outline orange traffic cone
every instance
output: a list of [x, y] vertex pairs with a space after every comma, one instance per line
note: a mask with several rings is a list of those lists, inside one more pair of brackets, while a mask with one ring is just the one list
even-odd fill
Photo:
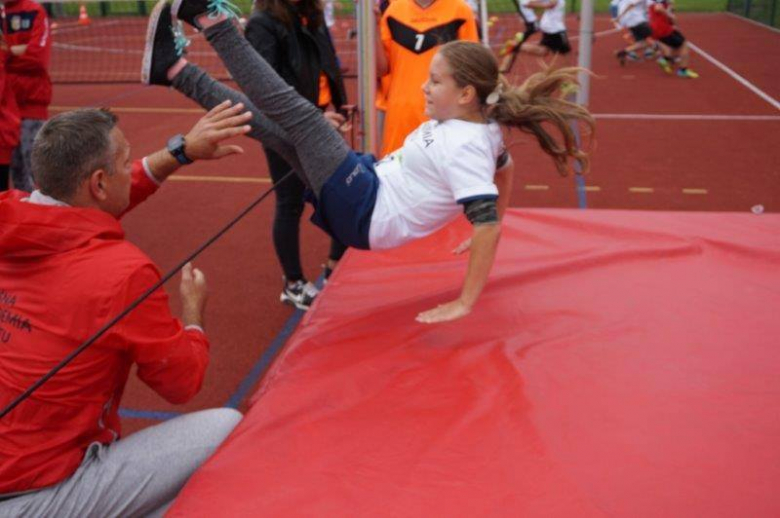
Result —
[[88, 25], [92, 22], [91, 21], [88, 15], [86, 7], [84, 4], [81, 4], [79, 12], [78, 23], [80, 25]]

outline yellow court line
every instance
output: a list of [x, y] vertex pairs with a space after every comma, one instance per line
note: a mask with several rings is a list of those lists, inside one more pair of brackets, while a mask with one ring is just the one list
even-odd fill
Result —
[[707, 189], [695, 188], [683, 188], [682, 191], [684, 194], [701, 195], [708, 194], [708, 190]]
[[630, 187], [628, 190], [633, 193], [652, 193], [654, 192], [654, 188], [646, 187]]
[[585, 186], [584, 188], [586, 192], [599, 192], [601, 191], [601, 187], [597, 186]]
[[271, 178], [243, 177], [215, 176], [209, 176], [173, 175], [168, 178], [169, 181], [195, 182], [200, 181], [206, 182], [227, 183], [271, 183]]
[[[200, 114], [205, 113], [205, 110], [197, 108], [155, 108], [133, 107], [110, 107], [111, 111], [118, 113], [134, 113], [157, 114], [161, 113], [172, 114]], [[58, 112], [70, 111], [85, 108], [85, 106], [50, 106], [49, 109]]]
[[534, 185], [526, 184], [525, 186], [525, 190], [538, 191], [545, 191], [549, 189], [549, 185]]

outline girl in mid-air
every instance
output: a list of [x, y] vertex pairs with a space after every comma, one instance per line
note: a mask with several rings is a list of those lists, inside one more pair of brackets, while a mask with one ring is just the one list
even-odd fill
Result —
[[[407, 138], [402, 148], [377, 163], [373, 156], [354, 153], [318, 110], [290, 88], [248, 44], [225, 14], [219, 0], [177, 0], [173, 5], [173, 15], [201, 29], [247, 97], [214, 81], [178, 55], [169, 29], [151, 20], [144, 63], [147, 83], [172, 85], [205, 106], [224, 98], [244, 103], [253, 113], [253, 135], [276, 149], [301, 175], [316, 197], [315, 221], [343, 243], [360, 249], [388, 249], [435, 232], [464, 212], [473, 227], [468, 268], [460, 297], [418, 315], [417, 321], [429, 323], [460, 319], [471, 311], [485, 285], [495, 257], [500, 231], [500, 219], [508, 204], [512, 181], [513, 163], [504, 147], [500, 124], [534, 135], [542, 149], [551, 156], [561, 174], [567, 173], [569, 156], [581, 160], [587, 168], [588, 155], [579, 149], [570, 125], [571, 120], [583, 122], [593, 129], [593, 119], [585, 108], [561, 99], [559, 92], [561, 86], [575, 81], [574, 69], [549, 70], [532, 76], [520, 87], [510, 86], [499, 73], [495, 56], [481, 44], [459, 41], [443, 45], [432, 61], [429, 78], [423, 86], [428, 120]], [[557, 139], [550, 130], [561, 135]]]

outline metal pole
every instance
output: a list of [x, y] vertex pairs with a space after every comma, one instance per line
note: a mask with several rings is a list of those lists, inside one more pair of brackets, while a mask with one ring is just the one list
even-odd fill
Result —
[[488, 21], [488, 13], [487, 0], [480, 0], [480, 20], [482, 36], [482, 42], [484, 46], [489, 47], [490, 43], [488, 32], [489, 28]]
[[[580, 32], [578, 66], [583, 69], [577, 74], [580, 85], [575, 101], [580, 105], [587, 106], [589, 102], [590, 78], [589, 71], [591, 66], [594, 14], [594, 0], [582, 0], [580, 12]], [[584, 179], [582, 175], [582, 165], [579, 160], [575, 160], [573, 165], [576, 173], [575, 178], [579, 207], [583, 209], [587, 207], [586, 188]], [[571, 126], [575, 136], [577, 146], [581, 146], [581, 137], [577, 123], [572, 121]]]
[[577, 94], [577, 103], [582, 105], [587, 106], [589, 102], [590, 76], [588, 72], [591, 68], [592, 45], [593, 35], [594, 13], [594, 0], [583, 0], [581, 4], [580, 16], [579, 51], [578, 66], [583, 69], [578, 75], [578, 79], [580, 83], [580, 87]]
[[373, 8], [373, 0], [357, 0], [357, 20], [358, 40], [357, 44], [358, 66], [358, 87], [360, 118], [361, 152], [377, 154], [378, 148], [377, 124], [375, 103], [376, 93], [376, 23]]

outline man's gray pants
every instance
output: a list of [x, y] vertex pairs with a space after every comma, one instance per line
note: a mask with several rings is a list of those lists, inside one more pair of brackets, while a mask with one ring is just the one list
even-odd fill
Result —
[[39, 517], [48, 516], [62, 518], [162, 516], [195, 470], [205, 462], [230, 433], [243, 417], [237, 410], [220, 408], [186, 414], [143, 430], [108, 445], [96, 443], [90, 445], [78, 470], [68, 479], [54, 486], [0, 501], [0, 517]]

